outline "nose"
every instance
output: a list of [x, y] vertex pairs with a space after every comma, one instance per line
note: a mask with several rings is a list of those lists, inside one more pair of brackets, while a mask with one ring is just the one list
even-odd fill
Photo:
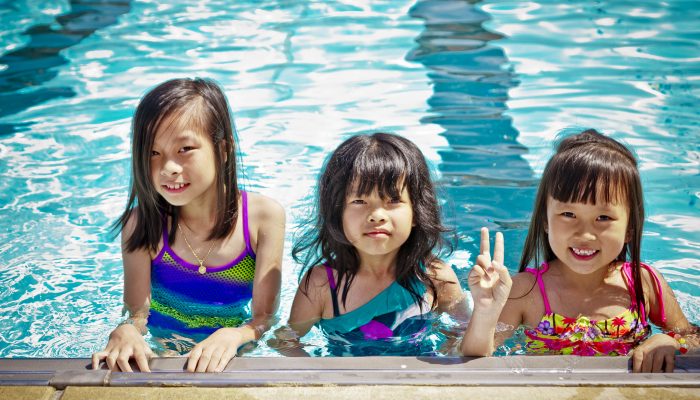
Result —
[[182, 172], [182, 167], [177, 163], [172, 160], [166, 160], [161, 170], [160, 174], [163, 176], [169, 176], [176, 175]]
[[588, 223], [581, 223], [578, 225], [577, 234], [578, 238], [582, 240], [589, 240], [591, 241], [597, 238], [594, 227]]
[[381, 207], [377, 207], [372, 210], [369, 215], [368, 218], [369, 221], [374, 223], [381, 222], [385, 222], [387, 218], [387, 215], [385, 210]]

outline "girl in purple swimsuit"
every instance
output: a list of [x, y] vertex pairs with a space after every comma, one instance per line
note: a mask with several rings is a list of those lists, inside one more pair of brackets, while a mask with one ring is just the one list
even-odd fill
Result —
[[[640, 261], [644, 214], [641, 184], [636, 160], [628, 148], [592, 129], [561, 140], [555, 154], [545, 167], [535, 202], [535, 206], [520, 265], [520, 273], [514, 276], [509, 294], [510, 281], [491, 271], [503, 271], [503, 239], [497, 235], [493, 261], [490, 257], [488, 231], [482, 230], [482, 251], [469, 278], [475, 302], [474, 314], [461, 348], [465, 355], [487, 355], [493, 352], [495, 327], [499, 321], [505, 329], [496, 337], [499, 341], [512, 334], [515, 327], [525, 325], [525, 350], [529, 353], [591, 356], [600, 355], [628, 355], [633, 351], [633, 370], [644, 372], [674, 371], [674, 354], [697, 346], [694, 328], [684, 316], [670, 287], [658, 271]], [[669, 332], [651, 335], [650, 322]], [[490, 335], [482, 334], [489, 329]]]
[[111, 370], [131, 371], [128, 360], [133, 357], [141, 371], [149, 371], [148, 360], [153, 354], [142, 335], [150, 327], [152, 334], [165, 332], [176, 337], [204, 338], [189, 351], [187, 370], [199, 372], [221, 371], [242, 344], [258, 339], [270, 327], [277, 305], [285, 223], [284, 210], [278, 203], [259, 194], [238, 190], [233, 120], [224, 94], [214, 82], [204, 79], [175, 79], [160, 84], [145, 95], [138, 106], [133, 121], [131, 190], [126, 210], [115, 226], [121, 231], [124, 272], [124, 303], [128, 318], [112, 331], [105, 349], [93, 355], [93, 369], [104, 359]]
[[[390, 354], [384, 351], [401, 338], [418, 345], [420, 333], [426, 331], [427, 314], [434, 310], [452, 313], [457, 319], [466, 320], [468, 311], [464, 294], [453, 270], [437, 258], [445, 229], [441, 223], [439, 207], [425, 159], [415, 144], [397, 135], [376, 133], [354, 136], [340, 145], [326, 163], [318, 184], [317, 211], [304, 234], [295, 244], [292, 255], [305, 266], [305, 273], [293, 302], [289, 323], [294, 338], [303, 336], [316, 324], [339, 351], [332, 351], [334, 355], [354, 354], [352, 344], [359, 342], [373, 342], [372, 350], [363, 354]], [[406, 355], [421, 349], [416, 350], [404, 349]]]

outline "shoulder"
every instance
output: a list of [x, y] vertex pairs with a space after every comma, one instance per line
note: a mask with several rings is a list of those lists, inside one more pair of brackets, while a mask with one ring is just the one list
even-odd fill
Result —
[[326, 267], [322, 265], [318, 265], [309, 269], [304, 275], [299, 285], [299, 290], [306, 294], [310, 298], [316, 299], [323, 298], [325, 293], [328, 291], [329, 283]]
[[247, 198], [249, 216], [258, 221], [263, 222], [279, 222], [284, 223], [286, 218], [284, 209], [280, 203], [271, 198], [261, 194], [253, 192], [246, 192]]
[[427, 271], [426, 271], [434, 284], [453, 283], [458, 282], [457, 276], [453, 268], [441, 260], [437, 259], [428, 266]]
[[520, 272], [512, 277], [512, 285], [510, 293], [510, 299], [517, 299], [526, 298], [532, 295], [534, 287], [537, 281], [535, 277], [532, 273], [526, 272]]

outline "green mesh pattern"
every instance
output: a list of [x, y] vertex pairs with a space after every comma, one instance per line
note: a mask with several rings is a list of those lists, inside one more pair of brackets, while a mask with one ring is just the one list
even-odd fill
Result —
[[[216, 281], [242, 283], [252, 283], [255, 275], [255, 260], [250, 255], [246, 255], [245, 257], [232, 267], [218, 272], [207, 272], [205, 276]], [[192, 271], [182, 266], [175, 260], [171, 256], [168, 252], [165, 252], [162, 257], [162, 261], [169, 266], [187, 273], [199, 273], [196, 271]]]
[[155, 300], [151, 300], [151, 308], [159, 313], [173, 317], [184, 324], [189, 328], [194, 328], [218, 326], [223, 327], [236, 327], [241, 325], [245, 320], [244, 318], [236, 316], [232, 317], [222, 317], [198, 315], [187, 315], [174, 308], [162, 304]]

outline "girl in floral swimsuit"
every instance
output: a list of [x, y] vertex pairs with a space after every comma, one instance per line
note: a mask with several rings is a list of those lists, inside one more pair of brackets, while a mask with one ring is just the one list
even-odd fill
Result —
[[[520, 265], [520, 273], [513, 278], [510, 294], [505, 290], [510, 283], [494, 278], [494, 268], [503, 268], [503, 238], [498, 237], [492, 261], [488, 249], [488, 231], [482, 230], [482, 252], [469, 278], [475, 303], [472, 321], [462, 345], [464, 355], [486, 355], [492, 352], [496, 343], [513, 333], [514, 328], [524, 324], [527, 353], [590, 355], [629, 355], [633, 349], [633, 370], [645, 372], [673, 371], [675, 353], [698, 345], [689, 335], [694, 329], [683, 314], [672, 291], [662, 276], [651, 267], [640, 262], [640, 248], [644, 215], [641, 185], [635, 158], [626, 147], [594, 130], [588, 130], [563, 140], [545, 168], [535, 202], [535, 206]], [[508, 328], [495, 335], [477, 336], [472, 333], [487, 329], [494, 333], [497, 322]], [[650, 322], [670, 333], [651, 335]]]

